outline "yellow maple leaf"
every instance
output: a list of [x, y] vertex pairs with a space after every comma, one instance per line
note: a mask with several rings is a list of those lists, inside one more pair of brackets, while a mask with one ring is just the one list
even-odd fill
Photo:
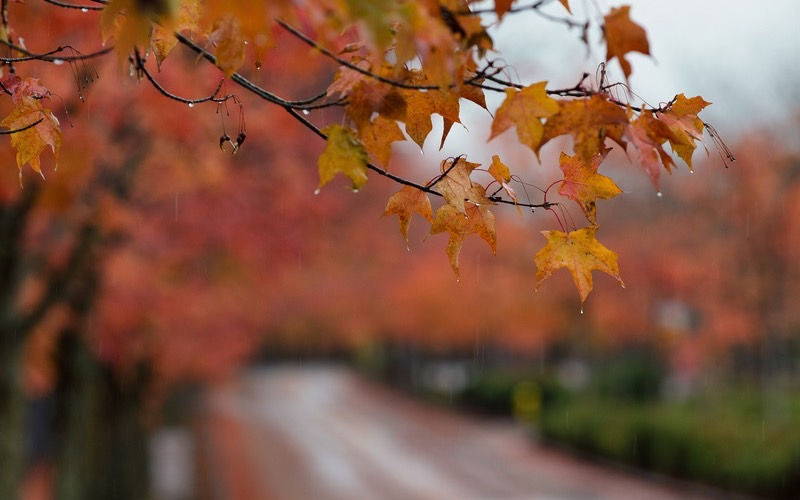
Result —
[[411, 217], [414, 213], [418, 214], [432, 224], [434, 220], [430, 200], [425, 192], [411, 186], [404, 186], [401, 190], [392, 195], [388, 201], [383, 216], [392, 215], [398, 215], [400, 230], [408, 246], [409, 243], [408, 234]]
[[512, 126], [516, 126], [517, 134], [519, 141], [537, 152], [543, 137], [544, 128], [541, 121], [542, 118], [548, 118], [556, 114], [559, 110], [558, 102], [550, 98], [546, 93], [546, 82], [539, 82], [526, 87], [520, 90], [512, 89], [506, 89], [506, 98], [497, 110], [492, 125], [489, 141]]
[[151, 44], [159, 69], [167, 56], [177, 44], [178, 40], [174, 35], [175, 32], [185, 31], [195, 32], [199, 30], [198, 24], [200, 16], [200, 7], [199, 0], [181, 0], [175, 16], [175, 21], [169, 29], [159, 24], [154, 25], [151, 40]]
[[41, 101], [29, 96], [25, 96], [20, 99], [18, 104], [12, 113], [0, 122], [0, 126], [6, 127], [12, 130], [21, 130], [11, 134], [11, 144], [16, 150], [16, 159], [20, 174], [20, 185], [22, 181], [22, 169], [25, 164], [29, 164], [33, 170], [42, 175], [40, 163], [40, 155], [48, 145], [54, 154], [54, 165], [57, 166], [62, 137], [58, 119], [53, 115], [51, 111], [42, 107]]
[[367, 153], [356, 137], [353, 131], [340, 125], [329, 125], [321, 130], [327, 137], [325, 149], [318, 159], [318, 167], [320, 179], [318, 189], [331, 180], [337, 173], [341, 173], [350, 179], [354, 190], [359, 190], [367, 182]]
[[511, 176], [510, 169], [500, 159], [498, 155], [493, 155], [492, 162], [487, 172], [501, 185], [502, 189], [506, 192], [516, 205], [519, 215], [522, 216], [522, 212], [519, 206], [517, 205], [519, 201], [515, 190], [508, 184], [511, 180]]
[[153, 23], [158, 23], [168, 30], [172, 30], [179, 4], [177, 0], [111, 0], [102, 11], [100, 23], [104, 43], [113, 35], [115, 42], [115, 48], [119, 62], [123, 64], [136, 47], [146, 51], [149, 47]]
[[593, 286], [591, 270], [599, 270], [613, 276], [624, 288], [624, 284], [620, 277], [616, 253], [603, 246], [596, 238], [597, 225], [572, 231], [568, 234], [560, 231], [541, 231], [547, 240], [546, 245], [536, 254], [534, 259], [537, 267], [536, 284], [536, 289], [558, 269], [565, 267], [570, 271], [581, 298], [581, 303], [585, 301]]
[[442, 161], [441, 166], [442, 176], [438, 181], [436, 185], [437, 190], [441, 193], [447, 203], [463, 213], [466, 211], [465, 204], [469, 202], [480, 205], [488, 205], [493, 203], [486, 196], [484, 187], [472, 181], [470, 177], [473, 170], [481, 165], [480, 164], [469, 162], [463, 157], [459, 157], [452, 161]]
[[468, 235], [477, 234], [491, 247], [492, 251], [496, 252], [495, 216], [485, 205], [471, 205], [463, 212], [451, 205], [445, 204], [438, 209], [431, 230], [431, 234], [435, 234], [448, 231], [449, 237], [446, 252], [457, 279], [460, 279], [459, 256], [465, 239]]

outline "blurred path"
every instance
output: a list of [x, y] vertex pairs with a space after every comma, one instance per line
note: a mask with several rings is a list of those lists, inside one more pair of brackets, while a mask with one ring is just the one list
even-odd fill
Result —
[[425, 406], [363, 379], [344, 368], [322, 365], [265, 368], [248, 373], [242, 380], [211, 394], [205, 435], [209, 452], [205, 460], [211, 475], [203, 480], [212, 491], [211, 499], [503, 499], [641, 499], [656, 500], [702, 498], [695, 492], [670, 489], [663, 485], [579, 461], [561, 453], [539, 447], [512, 425], [476, 419]]

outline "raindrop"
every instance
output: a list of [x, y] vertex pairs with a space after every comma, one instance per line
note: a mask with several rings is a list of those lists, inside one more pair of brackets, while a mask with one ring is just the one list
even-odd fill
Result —
[[255, 67], [258, 71], [259, 70], [262, 68], [262, 62], [261, 60], [257, 60], [255, 63]]
[[81, 12], [85, 13], [89, 12], [89, 9], [84, 7], [85, 8], [80, 8]]
[[662, 192], [658, 191], [660, 192], [657, 192], [657, 195], [659, 198], [663, 196]]
[[55, 65], [60, 65], [64, 64], [64, 61], [61, 59], [53, 59], [52, 62]]
[[584, 314], [584, 310], [583, 305], [581, 305], [580, 310], [580, 314]]
[[357, 188], [355, 188], [351, 191], [354, 193], [359, 193], [360, 190]]
[[316, 189], [315, 188], [314, 195], [319, 195], [321, 191], [320, 188], [316, 188], [318, 189]]
[[308, 116], [310, 113], [311, 112], [307, 109], [303, 109], [302, 111], [303, 115]]
[[188, 106], [189, 108], [193, 108], [195, 104], [196, 103], [190, 102], [189, 101]]

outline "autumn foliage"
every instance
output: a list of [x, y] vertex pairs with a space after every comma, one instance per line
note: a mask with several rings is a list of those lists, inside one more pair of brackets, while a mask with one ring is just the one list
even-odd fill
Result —
[[[598, 204], [623, 192], [605, 168], [610, 157], [627, 155], [659, 191], [661, 171], [674, 172], [678, 159], [691, 169], [693, 153], [706, 134], [718, 145], [717, 132], [698, 116], [709, 102], [679, 94], [654, 106], [637, 98], [628, 85], [631, 52], [651, 53], [645, 30], [632, 19], [629, 6], [577, 17], [569, 2], [498, 1], [488, 7], [469, 1], [322, 0], [261, 2], [104, 0], [76, 3], [50, 1], [2, 4], [0, 88], [7, 166], [0, 179], [0, 202], [13, 223], [0, 241], [13, 250], [1, 255], [4, 354], [24, 357], [24, 374], [6, 376], [4, 384], [20, 379], [29, 396], [59, 391], [58, 343], [68, 332], [79, 338], [122, 386], [147, 386], [140, 406], [150, 409], [177, 381], [219, 379], [265, 342], [287, 348], [325, 345], [363, 347], [379, 335], [436, 349], [458, 337], [458, 345], [491, 341], [534, 351], [560, 333], [565, 311], [557, 283], [548, 284], [549, 297], [532, 302], [528, 293], [565, 267], [573, 278], [582, 305], [593, 288], [592, 270], [600, 270], [623, 284], [616, 253], [596, 238], [604, 215]], [[605, 44], [604, 62], [593, 75], [576, 75], [574, 87], [554, 88], [543, 80], [517, 81], [491, 36], [511, 16], [544, 14], [545, 20], [579, 28], [589, 49]], [[486, 159], [438, 154], [454, 127], [472, 128], [461, 105], [480, 108], [487, 135], [470, 139], [488, 144]], [[558, 158], [554, 182], [540, 186], [524, 179], [525, 170], [499, 144], [514, 134], [532, 161]], [[471, 247], [473, 241], [501, 257], [490, 261]], [[365, 295], [381, 286], [380, 303], [366, 303]], [[331, 188], [338, 183], [360, 194], [350, 197]], [[425, 153], [412, 161], [403, 142]], [[621, 81], [610, 78], [619, 64]], [[20, 341], [7, 332], [23, 331]], [[470, 315], [481, 310], [480, 324]]]
[[[207, 98], [191, 99], [170, 92], [158, 82], [158, 72], [165, 70], [178, 44], [219, 67], [223, 79], [239, 84], [243, 91], [282, 108], [327, 142], [318, 160], [320, 189], [341, 173], [356, 191], [364, 187], [370, 172], [389, 177], [407, 186], [389, 201], [386, 212], [400, 216], [402, 233], [416, 210], [431, 224], [431, 234], [448, 233], [446, 252], [455, 273], [459, 276], [458, 258], [463, 240], [474, 233], [495, 250], [494, 207], [503, 203], [555, 212], [559, 227], [546, 234], [548, 247], [536, 257], [539, 283], [557, 268], [566, 267], [574, 274], [582, 302], [591, 290], [591, 280], [576, 278], [594, 267], [618, 277], [613, 253], [606, 254], [603, 267], [591, 263], [571, 240], [580, 234], [592, 248], [604, 248], [595, 238], [598, 226], [595, 201], [620, 194], [612, 180], [596, 172], [606, 155], [609, 142], [639, 156], [639, 162], [657, 189], [662, 168], [670, 172], [676, 165], [665, 144], [691, 168], [692, 155], [707, 125], [697, 116], [708, 103], [700, 97], [686, 98], [682, 93], [656, 107], [634, 101], [626, 83], [610, 82], [604, 68], [594, 83], [585, 74], [573, 88], [551, 89], [545, 81], [532, 83], [507, 80], [488, 30], [491, 13], [501, 24], [504, 16], [528, 10], [538, 12], [544, 1], [527, 7], [513, 2], [496, 2], [494, 9], [476, 10], [467, 2], [349, 2], [317, 1], [299, 7], [285, 1], [262, 5], [246, 2], [233, 7], [218, 1], [140, 2], [133, 0], [112, 0], [107, 5], [82, 8], [100, 11], [99, 28], [103, 44], [113, 43], [120, 69], [154, 85], [164, 97], [193, 105], [208, 102], [226, 107], [241, 100], [234, 94], [222, 95], [220, 86]], [[491, 121], [490, 140], [514, 127], [520, 142], [538, 156], [547, 143], [560, 136], [571, 136], [575, 155], [561, 161], [565, 176], [557, 192], [577, 203], [586, 218], [586, 227], [565, 218], [560, 204], [547, 200], [549, 188], [542, 190], [542, 201], [529, 197], [519, 199], [512, 184], [522, 181], [512, 173], [495, 174], [485, 185], [473, 173], [486, 168], [463, 157], [440, 160], [440, 170], [428, 181], [414, 181], [414, 173], [389, 170], [393, 143], [410, 139], [422, 147], [431, 131], [433, 114], [443, 117], [442, 145], [454, 124], [461, 124], [460, 103], [466, 99], [486, 109], [486, 92], [503, 92], [505, 99], [486, 119]], [[10, 129], [20, 171], [27, 165], [41, 173], [40, 156], [48, 146], [57, 160], [61, 146], [59, 123], [51, 111], [41, 105], [51, 97], [44, 81], [11, 73], [2, 82], [16, 107], [1, 123]], [[325, 91], [307, 99], [287, 100], [253, 82], [250, 75], [282, 50], [276, 42], [281, 32], [289, 34], [340, 66]], [[645, 30], [630, 18], [630, 7], [624, 6], [606, 13], [600, 26], [607, 46], [606, 61], [618, 60], [626, 81], [633, 70], [626, 57], [630, 52], [650, 53]], [[85, 56], [54, 53], [35, 54], [15, 43], [15, 24], [8, 23], [6, 43], [13, 55], [77, 65]], [[327, 108], [340, 108], [344, 116], [343, 122], [317, 125], [306, 113]], [[230, 144], [236, 152], [247, 136], [241, 120], [234, 139], [224, 130], [219, 145]], [[431, 218], [425, 208], [429, 195], [444, 198]], [[557, 237], [566, 241], [552, 261], [548, 249]], [[563, 14], [570, 15], [570, 3], [562, 1]], [[504, 165], [498, 155], [491, 165]], [[156, 68], [148, 62], [149, 55], [156, 59]], [[413, 196], [408, 187], [422, 192]]]

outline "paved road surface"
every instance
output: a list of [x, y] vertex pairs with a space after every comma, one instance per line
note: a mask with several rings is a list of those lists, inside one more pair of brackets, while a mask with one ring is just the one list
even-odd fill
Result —
[[208, 496], [213, 499], [343, 499], [640, 499], [657, 500], [703, 498], [698, 492], [635, 477], [625, 473], [582, 462], [553, 450], [539, 447], [512, 425], [477, 419], [426, 406], [363, 379], [344, 368], [327, 365], [269, 367], [251, 372], [238, 382], [214, 392], [209, 399], [209, 417], [205, 432], [208, 476], [203, 480], [214, 493]]

